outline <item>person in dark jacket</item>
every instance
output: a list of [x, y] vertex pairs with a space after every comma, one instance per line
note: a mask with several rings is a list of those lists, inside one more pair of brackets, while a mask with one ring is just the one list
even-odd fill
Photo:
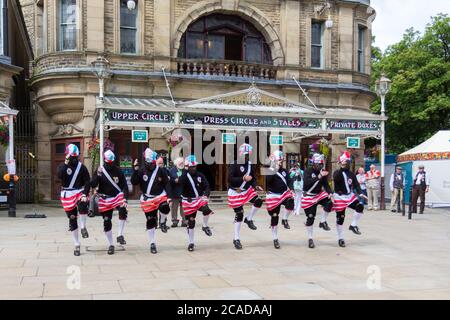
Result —
[[271, 155], [272, 166], [271, 166], [270, 170], [272, 174], [267, 176], [266, 180], [268, 189], [267, 191], [266, 202], [267, 210], [271, 218], [271, 227], [274, 246], [276, 249], [280, 249], [277, 230], [278, 230], [279, 217], [281, 206], [283, 206], [291, 213], [294, 209], [295, 204], [294, 199], [294, 194], [292, 190], [292, 181], [287, 170], [283, 167], [284, 155], [282, 151], [278, 150]]
[[157, 225], [157, 218], [158, 210], [161, 214], [160, 227], [162, 232], [167, 233], [166, 219], [170, 209], [168, 202], [170, 199], [168, 198], [169, 188], [169, 178], [165, 169], [157, 165], [157, 153], [148, 148], [144, 151], [144, 158], [145, 166], [141, 170], [139, 167], [138, 159], [135, 160], [134, 165], [134, 170], [131, 179], [131, 183], [134, 185], [139, 185], [142, 193], [140, 200], [141, 207], [145, 215], [147, 221], [146, 226], [150, 242], [150, 249], [151, 253], [156, 254], [157, 252], [155, 240], [155, 233]]
[[170, 187], [171, 193], [170, 197], [172, 201], [170, 205], [171, 205], [172, 227], [177, 227], [179, 222], [178, 217], [178, 209], [180, 209], [181, 227], [186, 227], [187, 225], [186, 219], [181, 205], [181, 187], [179, 179], [183, 173], [184, 167], [184, 159], [180, 157], [180, 158], [175, 159], [174, 163], [174, 167], [171, 168], [169, 172], [170, 181], [171, 189]]
[[86, 226], [86, 219], [88, 212], [88, 208], [90, 185], [90, 178], [88, 170], [85, 165], [80, 162], [78, 158], [80, 154], [79, 148], [73, 144], [69, 144], [66, 148], [66, 158], [64, 163], [58, 167], [57, 174], [62, 183], [62, 188], [60, 198], [61, 202], [69, 220], [69, 231], [71, 231], [75, 247], [74, 254], [76, 256], [80, 256], [80, 243], [78, 233], [78, 225], [77, 218], [79, 218], [81, 229], [81, 234], [83, 238], [88, 238], [89, 236]]
[[[257, 228], [254, 224], [253, 217], [263, 204], [263, 200], [258, 195], [255, 191], [262, 191], [262, 188], [256, 185], [255, 165], [251, 163], [250, 158], [253, 149], [251, 145], [247, 144], [242, 144], [239, 149], [239, 158], [237, 162], [230, 164], [228, 172], [228, 182], [229, 186], [228, 195], [228, 205], [235, 211], [234, 232], [234, 238], [233, 243], [236, 249], [242, 249], [242, 245], [240, 241], [240, 230], [242, 222], [246, 223], [251, 230], [256, 230]], [[249, 202], [253, 205], [244, 220], [244, 205]]]
[[184, 213], [188, 221], [187, 231], [189, 240], [188, 251], [194, 251], [194, 232], [197, 210], [203, 213], [203, 222], [202, 229], [208, 237], [213, 235], [208, 225], [209, 217], [213, 212], [208, 205], [208, 198], [210, 194], [210, 186], [205, 176], [201, 173], [197, 171], [197, 161], [195, 155], [191, 155], [186, 158], [185, 165], [188, 169], [184, 171], [180, 179], [182, 202]]
[[319, 227], [327, 231], [331, 231], [326, 220], [333, 207], [332, 196], [333, 193], [328, 182], [329, 171], [324, 170], [325, 160], [324, 156], [321, 154], [314, 154], [311, 160], [312, 166], [306, 169], [304, 173], [304, 177], [302, 205], [307, 219], [305, 224], [308, 232], [308, 245], [311, 249], [315, 248], [315, 244], [313, 240], [313, 229], [318, 205], [322, 206], [324, 212]]
[[94, 188], [98, 187], [99, 200], [98, 202], [99, 212], [103, 218], [104, 231], [106, 235], [109, 244], [108, 253], [110, 255], [114, 254], [115, 249], [112, 234], [112, 217], [114, 209], [118, 209], [119, 213], [119, 230], [117, 240], [118, 244], [125, 245], [126, 243], [123, 234], [128, 213], [127, 210], [128, 188], [127, 182], [124, 174], [119, 167], [115, 166], [115, 155], [111, 150], [107, 150], [104, 154], [104, 167], [100, 166], [94, 173], [91, 182], [91, 187]]
[[334, 187], [334, 203], [333, 210], [336, 211], [337, 219], [338, 243], [340, 247], [346, 247], [343, 232], [343, 226], [345, 218], [346, 209], [347, 207], [355, 210], [354, 218], [349, 228], [352, 232], [358, 235], [361, 235], [358, 225], [360, 219], [364, 211], [364, 205], [360, 203], [353, 190], [356, 190], [360, 197], [367, 199], [367, 198], [363, 193], [355, 174], [350, 170], [351, 156], [348, 152], [343, 152], [338, 158], [341, 168], [333, 173]]

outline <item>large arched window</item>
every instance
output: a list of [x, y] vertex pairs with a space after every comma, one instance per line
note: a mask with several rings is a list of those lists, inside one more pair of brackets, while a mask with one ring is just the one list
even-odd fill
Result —
[[237, 16], [220, 14], [211, 14], [197, 20], [190, 25], [181, 40], [180, 48], [178, 54], [178, 58], [197, 59], [212, 59], [223, 60], [244, 61], [254, 63], [273, 64], [270, 49], [263, 36], [251, 23]]

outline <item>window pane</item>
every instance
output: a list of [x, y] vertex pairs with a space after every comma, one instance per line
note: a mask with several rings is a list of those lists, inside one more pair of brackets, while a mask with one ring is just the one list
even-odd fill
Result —
[[311, 28], [312, 32], [311, 36], [312, 42], [312, 44], [316, 44], [318, 45], [322, 43], [322, 23], [314, 22], [313, 21]]
[[256, 63], [261, 63], [262, 46], [261, 41], [260, 39], [254, 38], [247, 38], [246, 41], [246, 61]]
[[121, 29], [120, 33], [121, 41], [121, 52], [124, 53], [136, 53], [136, 33], [137, 33], [136, 29]]
[[62, 35], [61, 42], [61, 49], [64, 50], [72, 50], [76, 49], [76, 38], [77, 34], [76, 25], [63, 25], [61, 28]]
[[321, 66], [321, 52], [322, 48], [319, 46], [312, 46], [311, 51], [311, 66], [316, 68], [320, 68]]
[[65, 149], [66, 147], [65, 143], [58, 143], [56, 144], [55, 145], [55, 153], [58, 154], [63, 154], [65, 153]]
[[76, 22], [76, 0], [61, 0], [61, 24], [75, 24]]
[[120, 22], [121, 26], [136, 28], [137, 22], [137, 7], [133, 10], [129, 10], [127, 7], [127, 1], [123, 1], [121, 2], [120, 15]]
[[203, 18], [193, 23], [189, 26], [189, 30], [191, 31], [195, 31], [202, 32], [204, 31], [204, 20]]
[[193, 33], [188, 32], [187, 37], [187, 58], [193, 59], [196, 58], [204, 58], [204, 45], [203, 34]]
[[266, 64], [272, 64], [273, 62], [271, 55], [271, 51], [269, 45], [265, 43], [264, 44], [264, 58], [263, 63]]
[[208, 58], [211, 59], [225, 59], [225, 37], [220, 35], [209, 35], [208, 38]]

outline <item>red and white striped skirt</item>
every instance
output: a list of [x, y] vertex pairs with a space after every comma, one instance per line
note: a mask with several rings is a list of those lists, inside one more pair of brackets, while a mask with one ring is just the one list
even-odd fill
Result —
[[104, 198], [100, 196], [98, 202], [98, 208], [100, 213], [106, 212], [114, 209], [118, 207], [123, 206], [125, 201], [124, 195], [122, 192], [120, 193], [114, 197], [106, 198]]
[[61, 191], [60, 200], [62, 204], [64, 211], [69, 212], [76, 208], [78, 203], [80, 200], [83, 194], [83, 189], [79, 189], [81, 190], [73, 190], [67, 191], [69, 190], [63, 190]]
[[329, 195], [327, 192], [323, 191], [319, 194], [314, 196], [309, 196], [307, 195], [303, 196], [302, 201], [302, 209], [308, 209], [320, 202], [320, 201], [329, 197]]
[[187, 216], [197, 212], [201, 207], [208, 204], [208, 198], [204, 196], [196, 198], [192, 198], [192, 202], [188, 202], [186, 198], [182, 198], [182, 206], [185, 216]]
[[244, 205], [257, 196], [258, 196], [254, 188], [250, 186], [250, 188], [246, 190], [239, 193], [233, 189], [229, 189], [228, 192], [228, 203], [229, 207], [234, 208], [232, 209], [240, 207]]
[[348, 195], [339, 195], [335, 193], [333, 196], [334, 198], [334, 202], [333, 209], [331, 210], [338, 212], [342, 212], [354, 202], [357, 200], [356, 194], [352, 193]]
[[161, 203], [166, 202], [168, 199], [167, 195], [164, 191], [162, 194], [146, 199], [148, 200], [143, 200], [145, 199], [144, 195], [141, 195], [140, 202], [142, 210], [146, 213], [154, 211], [158, 209]]
[[290, 198], [294, 198], [292, 191], [288, 190], [281, 194], [268, 193], [266, 197], [266, 206], [268, 211], [271, 211], [281, 205], [285, 200]]

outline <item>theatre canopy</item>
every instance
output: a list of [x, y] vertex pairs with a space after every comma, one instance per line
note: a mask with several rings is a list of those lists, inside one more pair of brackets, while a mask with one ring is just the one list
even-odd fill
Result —
[[[97, 101], [97, 111], [103, 110], [96, 113], [98, 130], [102, 121], [105, 127], [130, 127], [137, 128], [160, 127], [169, 129], [182, 128], [196, 128], [200, 126], [205, 129], [209, 128], [223, 130], [258, 130], [288, 132], [298, 136], [309, 136], [334, 133], [358, 136], [363, 138], [370, 137], [380, 138], [381, 134], [381, 125], [382, 117], [369, 112], [352, 108], [318, 108], [289, 100], [285, 98], [260, 89], [253, 85], [248, 89], [196, 100], [174, 102], [166, 99], [146, 98], [129, 98], [109, 96]], [[103, 113], [103, 117], [99, 116]]]

